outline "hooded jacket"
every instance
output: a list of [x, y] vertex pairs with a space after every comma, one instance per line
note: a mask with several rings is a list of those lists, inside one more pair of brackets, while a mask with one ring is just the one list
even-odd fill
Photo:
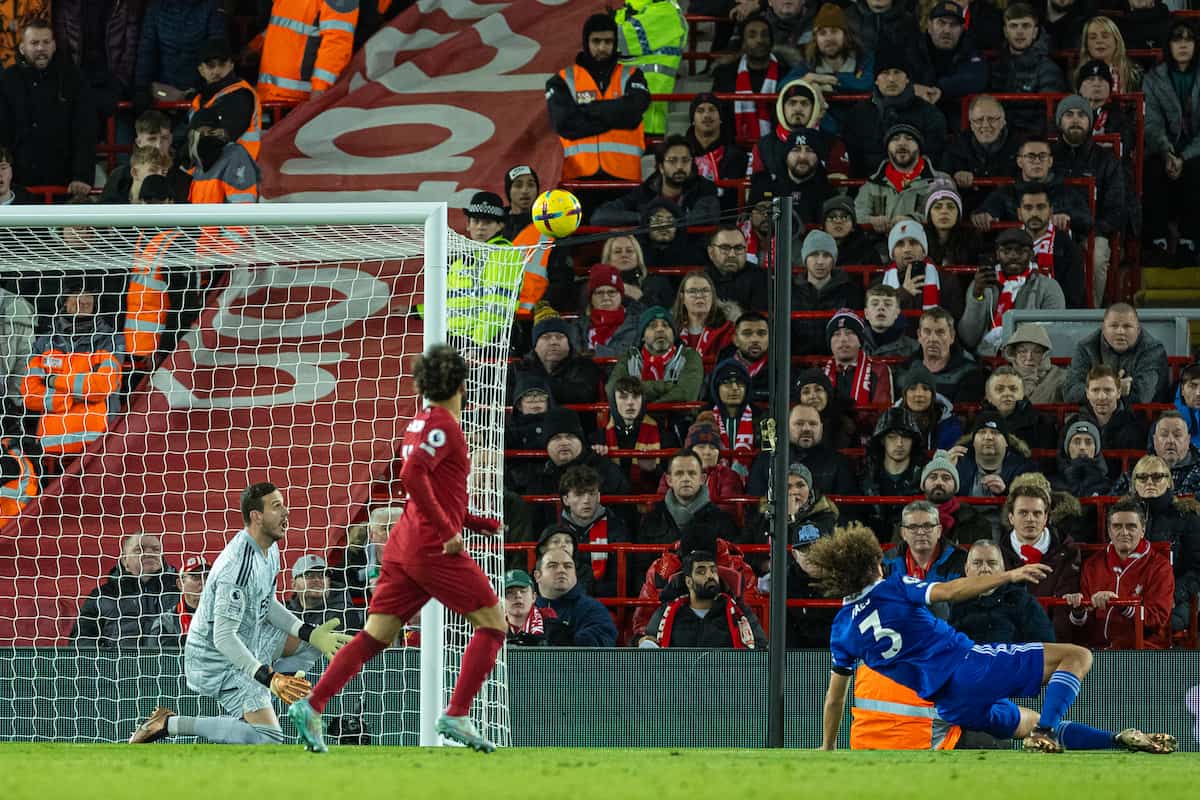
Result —
[[[935, 382], [935, 391], [943, 396], [951, 403], [961, 403], [980, 402], [984, 393], [985, 375], [979, 364], [956, 343], [951, 346], [950, 357], [945, 368], [938, 373], [931, 373]], [[902, 365], [906, 371], [918, 365], [925, 369], [922, 354], [918, 352]]]
[[[623, 321], [612, 335], [608, 342], [596, 346], [593, 351], [596, 357], [616, 357], [636, 343], [639, 335], [639, 318], [644, 306], [639, 302], [624, 296], [622, 300], [625, 316]], [[589, 331], [592, 327], [591, 314], [582, 314], [569, 322], [568, 338], [573, 352], [586, 352], [593, 349], [588, 346]]]
[[792, 87], [804, 87], [814, 100], [811, 115], [802, 127], [818, 130], [829, 136], [828, 148], [824, 156], [826, 171], [829, 175], [847, 175], [850, 167], [846, 148], [840, 139], [834, 137], [840, 131], [836, 119], [828, 113], [828, 103], [823, 93], [813, 84], [800, 78], [782, 81], [776, 102], [776, 118], [778, 122], [774, 130], [761, 137], [756, 144], [751, 156], [750, 170], [754, 174], [765, 171], [776, 175], [786, 171], [787, 137], [795, 129], [787, 124], [784, 112], [785, 100]]
[[[1146, 649], [1166, 649], [1170, 647], [1171, 633], [1170, 623], [1175, 594], [1174, 578], [1168, 560], [1150, 547], [1150, 543], [1143, 540], [1123, 566], [1118, 566], [1119, 560], [1112, 545], [1090, 557], [1082, 568], [1081, 591], [1088, 598], [1100, 591], [1113, 591], [1121, 600], [1141, 598], [1143, 602], [1143, 642]], [[1134, 617], [1136, 609], [1110, 606], [1103, 610], [1092, 609], [1081, 615], [1072, 613], [1070, 618], [1073, 625], [1084, 628], [1083, 636], [1085, 645], [1098, 649], [1132, 649], [1136, 643]]]
[[1124, 399], [1131, 404], [1151, 403], [1166, 397], [1170, 371], [1166, 351], [1162, 343], [1143, 328], [1134, 344], [1123, 353], [1115, 352], [1103, 337], [1103, 332], [1099, 330], [1078, 342], [1064, 382], [1063, 399], [1067, 403], [1081, 402], [1085, 399], [1086, 377], [1091, 368], [1099, 364], [1106, 364], [1119, 373], [1123, 371], [1134, 380], [1130, 394]]
[[[620, 226], [639, 225], [643, 209], [652, 201], [662, 196], [663, 180], [662, 172], [656, 170], [636, 188], [620, 197], [605, 203], [595, 210], [590, 224], [601, 226]], [[717, 188], [713, 181], [697, 174], [693, 168], [692, 174], [685, 180], [680, 197], [675, 201], [682, 211], [684, 224], [691, 226], [703, 226], [716, 224], [720, 215], [720, 204], [717, 194]]]
[[[925, 438], [906, 409], [893, 406], [880, 414], [873, 432], [867, 444], [862, 484], [862, 495], [877, 497], [913, 496], [922, 494], [921, 485], [921, 473], [928, 459]], [[899, 432], [908, 436], [913, 443], [908, 467], [898, 475], [892, 475], [885, 472], [885, 441], [887, 433]], [[899, 522], [903, 506], [896, 504], [880, 504], [867, 508], [867, 523], [881, 540], [888, 541]]]
[[[1036, 470], [1036, 465], [1029, 460], [1030, 450], [1027, 443], [1010, 433], [1005, 436], [1007, 449], [997, 473], [1008, 487], [1014, 478], [1021, 474]], [[960, 457], [956, 465], [959, 479], [959, 496], [971, 496], [971, 492], [979, 472], [973, 445], [973, 433], [968, 432], [957, 443], [967, 448], [967, 453]]]
[[545, 431], [545, 412], [538, 414], [525, 414], [520, 411], [519, 404], [521, 397], [531, 391], [541, 391], [548, 395], [547, 412], [556, 406], [548, 381], [542, 376], [532, 372], [522, 372], [516, 376], [511, 400], [512, 410], [509, 420], [505, 423], [505, 449], [540, 449], [545, 447], [547, 439]]
[[[850, 160], [856, 177], [865, 177], [878, 168], [887, 157], [884, 135], [894, 125], [903, 123], [914, 126], [922, 135], [921, 154], [933, 163], [940, 163], [947, 137], [946, 118], [940, 110], [914, 94], [911, 82], [897, 97], [885, 97], [875, 87], [871, 99], [855, 104], [847, 113], [843, 126], [843, 135], [850, 151]], [[860, 211], [859, 218], [864, 219]]]
[[949, 621], [952, 627], [965, 634], [973, 641], [981, 643], [1006, 643], [1055, 642], [1055, 634], [1049, 618], [1039, 602], [1022, 587], [1014, 584], [1006, 584], [988, 594], [951, 605]]
[[154, 650], [178, 646], [181, 632], [175, 607], [180, 599], [176, 573], [165, 565], [162, 572], [143, 578], [130, 574], [120, 561], [85, 599], [70, 637], [80, 646], [106, 648], [143, 648]]
[[[1005, 345], [1003, 352], [1010, 365], [1021, 375], [1025, 388], [1026, 398], [1035, 405], [1062, 402], [1062, 387], [1066, 374], [1064, 369], [1053, 364], [1051, 360], [1051, 342], [1043, 326], [1034, 326], [1023, 329], [1020, 325]], [[1034, 343], [1046, 349], [1041, 362], [1033, 371], [1024, 371], [1018, 366], [1009, 349], [1024, 343]]]
[[923, 217], [926, 200], [933, 189], [933, 183], [938, 180], [951, 181], [950, 175], [934, 169], [931, 159], [922, 155], [922, 168], [920, 174], [898, 192], [886, 176], [887, 160], [877, 164], [876, 169], [860, 188], [855, 200], [855, 215], [858, 220], [865, 220], [872, 216], [882, 216], [893, 219], [903, 216]]

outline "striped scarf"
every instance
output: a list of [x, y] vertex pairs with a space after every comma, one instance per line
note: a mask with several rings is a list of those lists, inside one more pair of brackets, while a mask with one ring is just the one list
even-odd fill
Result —
[[[854, 370], [850, 398], [855, 406], [869, 405], [872, 401], [872, 374], [871, 363], [866, 353], [860, 350]], [[826, 375], [836, 390], [840, 368], [836, 361], [831, 358], [826, 367]]]
[[[772, 113], [770, 102], [736, 101], [734, 106], [736, 139], [742, 140], [755, 140], [769, 133], [771, 129]], [[775, 94], [780, 76], [779, 61], [771, 54], [762, 85], [757, 93], [766, 94]], [[739, 62], [735, 80], [735, 93], [740, 94], [754, 94], [746, 56], [744, 54]]]
[[540, 609], [534, 606], [523, 625], [518, 628], [508, 624], [508, 630], [510, 634], [523, 633], [527, 633], [537, 635], [544, 635], [545, 631], [544, 624], [544, 620]]
[[[940, 285], [939, 274], [935, 265], [929, 259], [925, 259], [925, 281], [922, 292], [922, 310], [927, 310], [940, 306]], [[883, 283], [894, 288], [900, 288], [902, 284], [899, 278], [899, 271], [896, 263], [892, 262], [885, 271]]]
[[1046, 232], [1034, 243], [1034, 254], [1038, 269], [1042, 273], [1053, 278], [1055, 274], [1054, 269], [1054, 250], [1056, 231], [1054, 224], [1049, 222]]

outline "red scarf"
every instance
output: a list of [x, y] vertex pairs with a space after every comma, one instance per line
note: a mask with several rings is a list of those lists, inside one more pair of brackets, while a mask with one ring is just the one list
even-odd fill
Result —
[[714, 405], [713, 410], [714, 417], [720, 421], [721, 449], [735, 452], [734, 460], [749, 466], [754, 456], [745, 454], [738, 456], [737, 451], [753, 451], [755, 434], [753, 419], [753, 412], [751, 404], [746, 403], [741, 415], [737, 420], [732, 444], [729, 439], [725, 410], [719, 405]]
[[651, 355], [643, 346], [642, 353], [643, 365], [641, 379], [645, 381], [649, 380], [660, 381], [664, 379], [666, 367], [677, 352], [679, 345], [674, 345], [667, 352], [660, 356]]
[[1035, 266], [1031, 263], [1026, 265], [1026, 269], [1015, 277], [1006, 277], [1002, 268], [997, 266], [997, 279], [1000, 284], [1000, 293], [993, 314], [992, 322], [995, 329], [1003, 326], [1003, 314], [1014, 307], [1017, 294], [1033, 274]]
[[[690, 599], [688, 595], [684, 595], [671, 603], [666, 609], [660, 622], [659, 630], [657, 638], [660, 647], [669, 647], [674, 623], [680, 609], [689, 603]], [[723, 593], [718, 595], [718, 599], [725, 598], [725, 617], [730, 633], [732, 647], [736, 649], [747, 649], [746, 645], [742, 638], [739, 625], [741, 614], [735, 612], [736, 604], [732, 597]]]
[[885, 168], [885, 177], [897, 192], [902, 192], [908, 184], [920, 176], [924, 168], [924, 164], [923, 159], [919, 159], [917, 163], [911, 171], [907, 172], [902, 172], [893, 167], [892, 163], [888, 161]]
[[[596, 519], [587, 531], [588, 544], [595, 545], [605, 545], [609, 542], [607, 532], [607, 518], [606, 514]], [[590, 553], [592, 570], [594, 579], [598, 581], [603, 579], [606, 573], [608, 564], [608, 552], [594, 551]]]
[[684, 345], [698, 351], [705, 363], [714, 362], [720, 351], [726, 347], [732, 339], [733, 323], [728, 321], [717, 327], [706, 326], [697, 334], [692, 333], [686, 326], [679, 332], [680, 340]]
[[719, 165], [724, 155], [725, 146], [721, 145], [705, 153], [695, 156], [694, 161], [695, 167], [697, 174], [715, 182], [719, 177]]
[[593, 350], [598, 346], [606, 345], [623, 322], [624, 322], [626, 313], [624, 305], [612, 310], [591, 309], [590, 318], [591, 324], [588, 330], [588, 347]]
[[944, 542], [939, 541], [930, 560], [928, 568], [922, 568], [914, 560], [910, 549], [906, 548], [905, 556], [906, 572], [908, 576], [921, 579], [925, 579], [928, 573], [928, 569], [933, 567], [937, 562], [943, 551]]
[[[922, 291], [922, 305], [924, 311], [940, 305], [940, 281], [937, 267], [927, 257], [924, 262], [925, 266], [925, 281]], [[893, 261], [885, 271], [883, 283], [894, 288], [900, 288], [902, 284], [899, 278], [899, 270], [897, 264]]]
[[177, 605], [176, 610], [178, 616], [182, 635], [187, 636], [193, 619], [194, 611], [188, 607], [182, 596]]
[[539, 635], [544, 635], [544, 622], [541, 610], [534, 606], [523, 625], [519, 628], [515, 627], [510, 624], [508, 626], [508, 630], [510, 634], [520, 633], [521, 632]]
[[[772, 119], [772, 104], [768, 102], [735, 101], [734, 108], [736, 138], [740, 140], [756, 140], [770, 132]], [[780, 75], [779, 62], [773, 54], [770, 58], [763, 82], [757, 93], [766, 94], [775, 94]], [[751, 94], [756, 93], [753, 89], [746, 56], [744, 54], [739, 62], [735, 79], [735, 94]]]
[[1117, 554], [1114, 546], [1110, 544], [1105, 550], [1106, 562], [1109, 570], [1119, 575], [1126, 570], [1136, 561], [1149, 553], [1151, 548], [1150, 542], [1143, 539], [1126, 559], [1121, 559]]
[[953, 530], [956, 523], [954, 515], [960, 507], [961, 504], [957, 497], [953, 497], [939, 506], [938, 509], [939, 521], [942, 528], [942, 535], [946, 536], [949, 531]]
[[735, 355], [736, 360], [746, 368], [751, 378], [755, 377], [765, 368], [767, 361], [767, 356], [763, 355], [757, 360], [753, 362], [747, 361], [738, 351]]
[[[854, 370], [854, 375], [851, 388], [851, 400], [855, 406], [868, 405], [872, 402], [872, 376], [871, 361], [864, 352], [860, 350]], [[826, 374], [834, 388], [836, 393], [839, 373], [841, 369], [835, 360], [831, 359], [826, 366]]]
[[1056, 231], [1054, 224], [1049, 222], [1046, 232], [1034, 242], [1035, 261], [1040, 272], [1050, 277], [1054, 277], [1054, 250]]
[[[641, 450], [658, 450], [661, 446], [660, 430], [656, 421], [648, 416], [643, 416], [637, 434], [637, 439], [632, 449]], [[632, 459], [628, 472], [632, 486], [636, 489], [642, 486], [647, 480], [654, 486], [655, 477], [653, 473], [644, 476], [637, 459]], [[614, 419], [611, 416], [605, 430], [605, 444], [611, 449], [621, 449], [617, 437]], [[622, 459], [613, 457], [612, 461], [619, 465]], [[654, 464], [656, 468], [659, 461], [655, 460]]]
[[1108, 116], [1108, 111], [1102, 108], [1096, 112], [1096, 115], [1093, 128], [1093, 133], [1098, 134], [1104, 134]]

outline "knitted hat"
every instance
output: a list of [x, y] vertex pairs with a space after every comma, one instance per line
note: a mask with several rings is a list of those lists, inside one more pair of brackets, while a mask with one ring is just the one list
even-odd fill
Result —
[[833, 28], [843, 30], [847, 28], [845, 13], [841, 7], [833, 3], [826, 3], [820, 7], [820, 9], [812, 21], [811, 30], [815, 31], [821, 28]]
[[1089, 122], [1094, 120], [1093, 112], [1089, 102], [1078, 94], [1073, 94], [1065, 97], [1058, 103], [1055, 113], [1055, 123], [1056, 127], [1060, 127], [1062, 118], [1068, 110], [1076, 110], [1081, 111], [1088, 116]]
[[569, 329], [567, 324], [552, 307], [546, 305], [535, 309], [535, 322], [532, 333], [532, 340], [535, 346], [540, 336], [546, 333], [560, 333], [569, 338]]
[[863, 349], [867, 349], [868, 344], [872, 342], [868, 329], [863, 320], [858, 313], [850, 309], [843, 308], [837, 311], [827, 324], [825, 330], [826, 341], [829, 346], [833, 335], [836, 331], [844, 329], [850, 330], [856, 334]]
[[811, 367], [800, 371], [794, 384], [794, 396], [798, 397], [802, 388], [807, 385], [814, 384], [821, 386], [824, 390], [831, 401], [834, 397], [834, 393], [832, 384], [828, 376], [824, 370], [818, 367]]
[[922, 364], [917, 362], [900, 376], [899, 385], [901, 393], [905, 392], [914, 385], [924, 385], [932, 392], [936, 393], [936, 382], [932, 373]]
[[696, 95], [691, 102], [689, 108], [689, 120], [694, 116], [697, 109], [701, 104], [707, 103], [715, 106], [719, 113], [725, 110], [724, 104], [712, 92], [701, 92]]
[[706, 410], [697, 415], [695, 422], [688, 428], [684, 442], [684, 448], [692, 448], [698, 445], [711, 445], [719, 449], [722, 443], [721, 436], [715, 417], [712, 412]]
[[1114, 85], [1114, 81], [1111, 69], [1106, 63], [1100, 60], [1094, 59], [1085, 63], [1080, 67], [1076, 77], [1075, 86], [1078, 91], [1085, 79], [1096, 77], [1106, 81], [1111, 89]]
[[921, 473], [921, 486], [923, 486], [927, 478], [933, 471], [940, 470], [946, 471], [951, 477], [954, 487], [955, 494], [959, 491], [959, 481], [957, 469], [954, 464], [950, 461], [948, 451], [939, 448], [935, 453], [929, 462], [926, 464]]
[[232, 61], [234, 58], [233, 52], [227, 40], [223, 37], [214, 37], [205, 40], [202, 44], [198, 53], [197, 63], [203, 64], [209, 61]]
[[1070, 424], [1066, 430], [1062, 442], [1063, 453], [1069, 455], [1068, 449], [1071, 439], [1078, 434], [1088, 435], [1093, 442], [1098, 456], [1102, 450], [1102, 437], [1099, 428], [1090, 420], [1080, 417]]
[[960, 221], [963, 215], [963, 202], [959, 194], [952, 184], [946, 184], [939, 181], [937, 187], [931, 193], [927, 199], [924, 208], [925, 216], [927, 220], [934, 203], [943, 200], [949, 200], [953, 202], [957, 208]]
[[793, 476], [798, 477], [805, 481], [806, 485], [811, 489], [815, 488], [811, 472], [807, 466], [798, 462], [791, 462], [788, 467], [788, 477]]
[[896, 135], [907, 134], [923, 149], [924, 145], [923, 135], [915, 126], [905, 123], [897, 123], [888, 128], [884, 139], [885, 147]]
[[595, 33], [610, 32], [616, 36], [618, 35], [618, 29], [614, 19], [609, 13], [597, 13], [588, 17], [584, 24], [582, 31], [582, 48], [585, 54], [589, 52], [588, 47], [588, 40], [591, 34]]
[[900, 70], [911, 78], [912, 68], [906, 53], [898, 47], [889, 44], [881, 46], [876, 53], [875, 64], [875, 76], [892, 69]]
[[496, 194], [492, 192], [478, 192], [473, 195], [469, 204], [463, 213], [469, 218], [486, 219], [503, 223], [506, 217], [502, 199]]
[[815, 129], [804, 127], [792, 129], [787, 138], [786, 145], [789, 150], [801, 145], [806, 145], [816, 151], [823, 162], [827, 148], [827, 140], [825, 134]]
[[814, 229], [805, 236], [801, 250], [801, 261], [805, 263], [809, 255], [822, 252], [830, 254], [836, 263], [838, 256], [838, 250], [836, 242], [832, 236], [822, 230]]
[[714, 368], [711, 377], [711, 385], [713, 398], [717, 397], [717, 387], [733, 378], [737, 379], [745, 386], [749, 387], [751, 383], [750, 375], [745, 365], [737, 358], [731, 357], [718, 362]]
[[525, 175], [532, 176], [535, 182], [536, 189], [540, 191], [540, 180], [530, 165], [518, 165], [509, 169], [505, 175], [505, 197], [509, 196], [513, 184], [517, 178]]
[[806, 97], [816, 105], [815, 95], [813, 89], [805, 83], [800, 81], [790, 81], [784, 88], [781, 94], [780, 99], [785, 103], [789, 99], [798, 94], [804, 95]]
[[1034, 244], [1032, 237], [1024, 228], [1008, 228], [1001, 232], [997, 237], [995, 243], [997, 247], [1004, 245], [1017, 245], [1032, 248]]
[[578, 413], [573, 410], [559, 407], [551, 409], [547, 412], [544, 420], [545, 438], [547, 442], [556, 435], [565, 434], [574, 435], [582, 441], [585, 439]]
[[1004, 419], [998, 412], [990, 410], [984, 410], [975, 415], [970, 431], [972, 436], [977, 432], [985, 428], [989, 428], [997, 431], [1003, 435], [1007, 433], [1007, 425]]
[[930, 21], [939, 18], [946, 18], [954, 20], [961, 24], [965, 24], [965, 20], [962, 9], [958, 4], [952, 0], [944, 0], [933, 7], [927, 16]]
[[927, 252], [928, 244], [926, 233], [922, 225], [910, 219], [901, 219], [893, 225], [888, 237], [888, 254], [891, 255], [900, 241], [907, 238], [911, 238], [917, 240]]
[[615, 266], [603, 263], [598, 263], [593, 266], [590, 272], [587, 290], [588, 298], [598, 288], [602, 286], [610, 286], [622, 294], [624, 293], [624, 284], [619, 271]]
[[856, 220], [856, 214], [853, 200], [845, 195], [837, 195], [826, 200], [822, 206], [821, 217], [822, 224], [831, 212], [837, 210], [842, 211], [848, 214], [852, 221]]
[[664, 320], [669, 324], [673, 331], [675, 328], [674, 323], [668, 310], [661, 306], [651, 306], [643, 311], [640, 316], [638, 325], [639, 331], [639, 339], [644, 336], [645, 329], [655, 320], [660, 319]]

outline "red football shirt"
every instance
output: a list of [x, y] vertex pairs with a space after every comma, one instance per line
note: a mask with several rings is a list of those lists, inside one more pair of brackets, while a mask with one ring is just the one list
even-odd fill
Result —
[[401, 480], [408, 498], [403, 514], [392, 530], [385, 548], [384, 560], [405, 563], [441, 553], [444, 542], [461, 532], [467, 512], [467, 482], [470, 466], [467, 444], [459, 424], [450, 412], [440, 407], [432, 406], [417, 414], [408, 427], [403, 438]]

